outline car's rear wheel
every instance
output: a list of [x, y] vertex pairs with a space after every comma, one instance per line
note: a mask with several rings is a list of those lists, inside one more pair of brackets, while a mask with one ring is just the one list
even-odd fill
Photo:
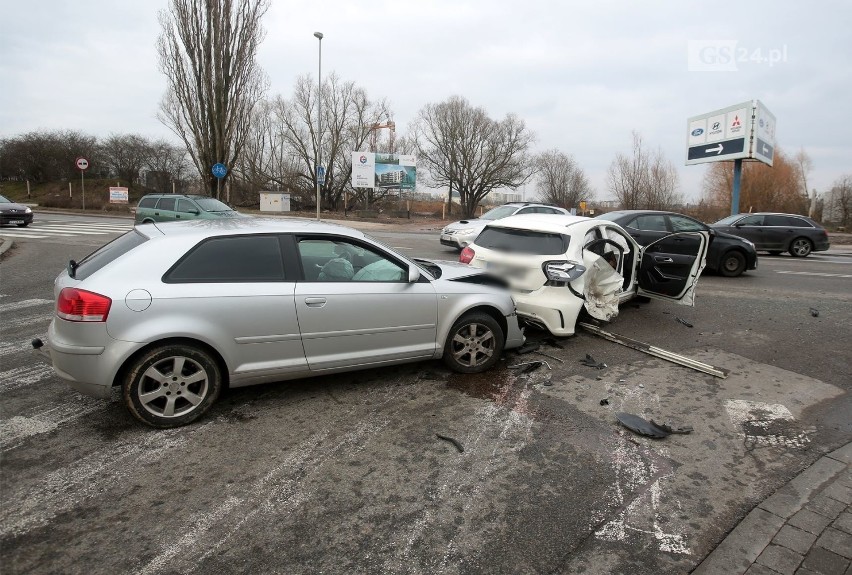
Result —
[[799, 237], [792, 241], [789, 250], [790, 254], [795, 257], [806, 257], [811, 253], [813, 246], [810, 240], [803, 237]]
[[718, 271], [725, 277], [736, 277], [740, 275], [745, 271], [746, 265], [746, 257], [740, 252], [732, 249], [724, 254], [721, 260], [721, 264]]
[[153, 427], [162, 428], [178, 427], [190, 423], [205, 413], [219, 396], [222, 385], [222, 376], [218, 365], [208, 352], [194, 345], [170, 344], [152, 349], [135, 360], [128, 371], [123, 384], [123, 395], [126, 406], [137, 419]]
[[455, 371], [462, 373], [479, 373], [492, 367], [499, 359], [505, 344], [503, 332], [498, 323], [489, 315], [482, 313], [471, 313], [462, 317], [454, 324], [447, 337], [444, 350], [443, 359], [446, 365]]

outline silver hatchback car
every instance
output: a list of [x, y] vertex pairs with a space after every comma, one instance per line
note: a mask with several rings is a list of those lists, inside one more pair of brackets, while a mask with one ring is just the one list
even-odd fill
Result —
[[510, 293], [501, 279], [456, 262], [413, 261], [354, 229], [310, 220], [248, 218], [223, 221], [207, 220], [141, 225], [64, 270], [55, 280], [56, 314], [50, 325], [46, 348], [58, 376], [80, 393], [110, 398], [113, 386], [121, 386], [124, 403], [136, 418], [154, 427], [173, 427], [190, 423], [207, 411], [225, 386], [235, 387], [442, 357], [447, 366], [462, 373], [476, 373], [494, 366], [503, 350], [519, 346], [524, 342]]

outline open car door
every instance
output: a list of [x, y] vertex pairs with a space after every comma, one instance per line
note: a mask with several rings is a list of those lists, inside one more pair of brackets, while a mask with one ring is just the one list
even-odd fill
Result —
[[[709, 232], [682, 232], [669, 235], [639, 249], [638, 273], [638, 294], [656, 299], [676, 301], [683, 305], [693, 305], [695, 286], [698, 278], [706, 263], [706, 255], [709, 243]], [[662, 250], [659, 244], [665, 240], [669, 240], [674, 236], [684, 236], [691, 248], [687, 253], [672, 253]]]

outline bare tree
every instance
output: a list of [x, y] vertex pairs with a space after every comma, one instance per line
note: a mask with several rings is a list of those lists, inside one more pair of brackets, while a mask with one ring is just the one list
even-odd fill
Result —
[[186, 181], [190, 168], [186, 150], [181, 146], [173, 144], [164, 140], [159, 140], [150, 144], [145, 161], [145, 166], [147, 170], [146, 179], [146, 185], [161, 193], [182, 192], [186, 191]]
[[117, 135], [112, 134], [100, 143], [98, 147], [100, 160], [108, 170], [110, 176], [115, 176], [131, 184], [136, 183], [150, 153], [150, 142], [141, 136], [132, 134]]
[[265, 34], [259, 22], [268, 8], [268, 0], [171, 0], [169, 11], [160, 11], [160, 23], [163, 30], [158, 43], [160, 67], [167, 77], [169, 88], [160, 105], [159, 119], [183, 141], [200, 176], [205, 180], [209, 191], [216, 191], [216, 179], [210, 172], [212, 165], [219, 162], [232, 167], [238, 162], [249, 128], [253, 108], [262, 97], [267, 85], [266, 77], [256, 62], [257, 50]]
[[839, 219], [840, 224], [848, 230], [852, 222], [852, 174], [846, 174], [837, 179], [834, 183], [830, 191], [831, 207], [833, 211]]
[[573, 157], [553, 148], [536, 156], [535, 164], [537, 171], [537, 196], [543, 202], [555, 204], [567, 209], [578, 207], [580, 200], [592, 200], [593, 193], [588, 179]]
[[529, 180], [534, 172], [529, 150], [534, 138], [521, 119], [510, 114], [501, 121], [492, 120], [483, 108], [474, 108], [464, 97], [454, 96], [439, 104], [428, 104], [418, 114], [413, 133], [418, 161], [425, 165], [434, 186], [458, 190], [463, 212], [466, 217], [472, 216], [478, 205], [491, 191], [501, 188], [517, 188]]
[[316, 118], [316, 101], [318, 90], [316, 83], [309, 75], [298, 77], [292, 98], [286, 99], [280, 96], [260, 107], [255, 117], [248, 145], [251, 151], [240, 164], [241, 175], [289, 189], [300, 197], [304, 205], [315, 203], [316, 177], [314, 166], [321, 146], [322, 157], [327, 165], [324, 184], [321, 188], [321, 202], [324, 207], [334, 209], [341, 206], [345, 190], [350, 189], [351, 152], [365, 149], [373, 126], [391, 114], [384, 100], [374, 101], [353, 82], [342, 81], [335, 73], [324, 79], [322, 90], [322, 138], [321, 143]]
[[79, 176], [79, 172], [75, 167], [75, 158], [81, 156], [86, 157], [92, 166], [87, 175], [101, 176], [104, 168], [98, 157], [96, 138], [77, 131], [66, 130], [42, 131], [25, 133], [12, 138], [7, 138], [0, 141], [0, 177], [43, 182]]
[[608, 169], [607, 180], [609, 189], [617, 198], [623, 209], [654, 209], [663, 210], [672, 209], [682, 203], [682, 196], [678, 192], [678, 176], [673, 164], [665, 158], [661, 150], [651, 153], [644, 147], [641, 135], [633, 131], [633, 154], [629, 157], [619, 152]]

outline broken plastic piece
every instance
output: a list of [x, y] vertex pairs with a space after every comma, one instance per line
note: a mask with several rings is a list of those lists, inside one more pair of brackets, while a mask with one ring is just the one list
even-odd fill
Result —
[[533, 371], [537, 369], [543, 365], [543, 364], [547, 365], [548, 369], [551, 369], [547, 362], [541, 361], [533, 361], [509, 366], [509, 369], [519, 369], [519, 373], [528, 373]]
[[603, 406], [609, 405], [609, 401], [608, 398], [604, 398], [600, 400], [600, 405]]
[[668, 437], [670, 433], [639, 416], [624, 412], [619, 412], [615, 414], [619, 422], [624, 426], [638, 434], [656, 439]]
[[655, 426], [671, 434], [687, 434], [691, 433], [694, 429], [693, 427], [688, 425], [684, 426], [674, 427], [666, 423], [658, 424], [651, 418], [650, 423]]
[[693, 324], [690, 323], [683, 319], [679, 317], [676, 317], [676, 320], [680, 323], [690, 328], [694, 328]]
[[607, 367], [606, 363], [598, 362], [589, 354], [586, 354], [586, 357], [579, 362], [584, 365], [589, 367], [593, 367], [599, 369], [603, 369]]
[[538, 354], [552, 359], [559, 362], [559, 363], [563, 363], [565, 362], [561, 359], [552, 355], [539, 351], [534, 352]]
[[454, 445], [459, 452], [462, 453], [464, 452], [464, 449], [460, 442], [453, 438], [436, 433], [436, 437], [440, 439], [448, 442]]
[[539, 350], [540, 344], [537, 342], [526, 342], [525, 344], [515, 350], [519, 354], [524, 354]]
[[546, 338], [542, 340], [542, 342], [549, 346], [554, 347], [560, 349], [564, 349], [564, 346], [558, 342], [555, 338], [551, 337], [550, 338]]
[[814, 317], [818, 317], [819, 315], [819, 310], [818, 310], [814, 308], [810, 308], [810, 314]]

